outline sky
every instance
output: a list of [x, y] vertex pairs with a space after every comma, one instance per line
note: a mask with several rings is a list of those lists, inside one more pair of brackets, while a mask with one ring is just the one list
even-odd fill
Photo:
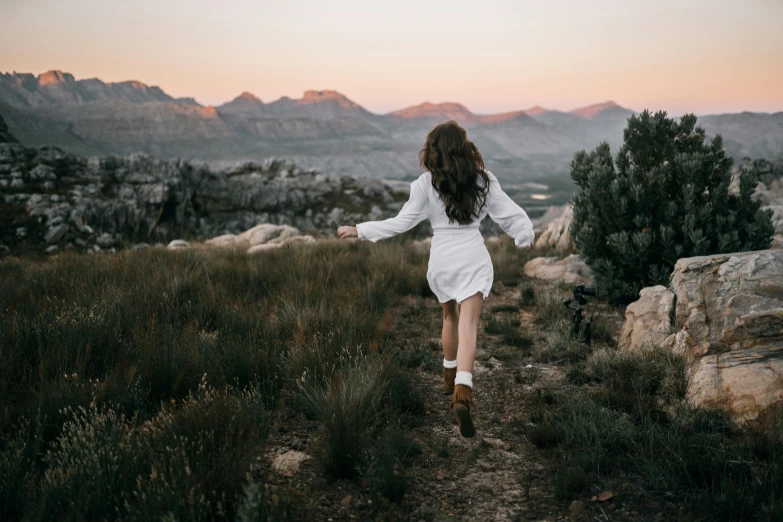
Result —
[[528, 108], [536, 104], [559, 111], [611, 100], [634, 110], [666, 110], [671, 115], [750, 111], [783, 112], [783, 0], [657, 0], [551, 0], [535, 2], [523, 0], [255, 0], [0, 0], [0, 72], [29, 72], [37, 75], [53, 68], [72, 73], [77, 79], [97, 77], [105, 81], [136, 80], [159, 86], [174, 97], [193, 97], [203, 105], [219, 105], [248, 90], [267, 103], [285, 95], [297, 99], [306, 89], [335, 89], [377, 114], [424, 102], [460, 102], [479, 115]]

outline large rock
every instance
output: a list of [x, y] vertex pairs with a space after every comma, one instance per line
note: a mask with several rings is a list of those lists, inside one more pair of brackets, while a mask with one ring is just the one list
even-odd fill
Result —
[[300, 235], [300, 231], [294, 227], [287, 225], [278, 225], [267, 223], [262, 223], [238, 235], [230, 234], [222, 235], [206, 241], [208, 245], [220, 247], [239, 248], [244, 249], [273, 242], [280, 242], [288, 238]]
[[573, 206], [567, 205], [562, 208], [561, 213], [556, 217], [543, 226], [534, 243], [535, 248], [546, 249], [550, 249], [562, 252], [573, 251], [574, 247], [570, 233], [569, 228], [573, 220]]
[[555, 257], [541, 257], [535, 258], [525, 264], [524, 271], [527, 276], [545, 280], [555, 281], [560, 280], [570, 284], [577, 283], [585, 283], [590, 281], [592, 277], [592, 271], [581, 259], [578, 255], [573, 254], [563, 259], [559, 259]]
[[179, 239], [175, 240], [172, 240], [167, 246], [168, 249], [172, 250], [185, 249], [190, 247], [190, 245], [187, 241]]
[[640, 299], [626, 307], [625, 320], [621, 333], [619, 344], [622, 350], [639, 350], [650, 346], [662, 344], [672, 332], [674, 312], [675, 294], [664, 286], [659, 285], [642, 289], [640, 293]]
[[286, 225], [279, 225], [264, 223], [256, 226], [238, 235], [227, 234], [205, 241], [206, 244], [214, 247], [243, 249], [248, 254], [253, 254], [296, 243], [307, 244], [315, 242], [315, 238], [311, 235], [302, 235], [297, 228]]
[[[677, 261], [671, 280], [670, 288], [676, 299], [673, 332], [660, 344], [686, 356], [688, 363], [688, 380], [687, 397], [691, 405], [708, 408], [717, 407], [727, 412], [739, 423], [764, 421], [770, 411], [783, 405], [783, 249], [684, 258]], [[645, 323], [636, 321], [634, 313], [634, 321], [623, 330], [630, 342], [623, 344], [623, 350], [639, 348], [632, 340], [642, 339]], [[652, 293], [659, 295], [659, 303], [668, 299], [663, 291], [656, 290], [643, 296], [647, 303], [637, 305], [636, 309], [652, 309], [655, 305]], [[659, 325], [664, 314], [658, 314], [659, 321], [650, 321]]]
[[247, 249], [246, 254], [254, 254], [269, 250], [280, 248], [287, 245], [298, 244], [310, 244], [315, 242], [315, 238], [310, 235], [299, 235], [282, 238], [284, 239], [277, 238], [269, 242], [253, 246]]

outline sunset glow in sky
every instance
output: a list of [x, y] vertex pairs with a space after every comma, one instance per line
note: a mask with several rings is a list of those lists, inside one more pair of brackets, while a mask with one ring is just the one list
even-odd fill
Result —
[[664, 109], [673, 115], [749, 111], [783, 111], [783, 0], [689, 0], [669, 1], [550, 0], [537, 2], [518, 0], [396, 0], [388, 3], [369, 0], [221, 0], [0, 0], [0, 72], [41, 72], [58, 68], [80, 79], [97, 77], [105, 81], [137, 80], [160, 87], [173, 96], [191, 96], [203, 104], [221, 104], [248, 90], [267, 102], [285, 95], [298, 99], [305, 89], [336, 89], [373, 112], [382, 113], [423, 102], [458, 101], [478, 114], [523, 109], [536, 105], [563, 110], [611, 99], [630, 109]]

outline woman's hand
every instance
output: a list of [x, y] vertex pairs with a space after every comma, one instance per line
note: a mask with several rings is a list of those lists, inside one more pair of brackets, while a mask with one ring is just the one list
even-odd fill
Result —
[[353, 237], [358, 237], [358, 231], [357, 227], [344, 225], [338, 228], [337, 231], [338, 236], [342, 239]]

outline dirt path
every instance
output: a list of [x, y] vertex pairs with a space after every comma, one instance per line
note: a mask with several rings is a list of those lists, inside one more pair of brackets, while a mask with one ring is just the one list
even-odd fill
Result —
[[[477, 342], [477, 357], [474, 368], [474, 420], [477, 431], [475, 437], [467, 439], [460, 436], [456, 420], [448, 407], [450, 396], [444, 394], [442, 381], [441, 310], [434, 298], [408, 298], [400, 305], [392, 329], [406, 351], [427, 349], [428, 363], [412, 370], [425, 400], [426, 414], [411, 434], [422, 450], [406, 473], [408, 488], [402, 500], [394, 503], [382, 498], [379, 505], [367, 489], [352, 481], [329, 482], [319, 476], [310, 458], [293, 477], [280, 479], [279, 484], [304, 499], [315, 512], [313, 520], [485, 521], [634, 520], [611, 506], [587, 502], [580, 514], [569, 513], [569, 501], [557, 502], [554, 495], [556, 470], [553, 461], [524, 436], [537, 390], [565, 385], [563, 372], [559, 366], [535, 361], [534, 352], [544, 339], [534, 325], [534, 315], [518, 307], [521, 287], [509, 287], [497, 282], [483, 307]], [[306, 452], [313, 441], [317, 423], [306, 421], [300, 416], [274, 419], [270, 445], [275, 448], [267, 456], [268, 461], [290, 448]], [[519, 319], [519, 330], [533, 339], [534, 345], [528, 349], [507, 346], [500, 335], [486, 334], [485, 324], [493, 317]]]
[[[550, 478], [553, 470], [540, 453], [522, 434], [528, 413], [527, 405], [534, 386], [517, 382], [516, 372], [520, 364], [529, 364], [522, 358], [504, 362], [493, 355], [521, 349], [504, 346], [499, 336], [487, 334], [483, 327], [492, 316], [519, 317], [524, 332], [533, 319], [523, 311], [492, 312], [498, 305], [517, 305], [520, 289], [499, 284], [485, 302], [477, 342], [477, 357], [474, 367], [474, 421], [478, 433], [471, 439], [461, 438], [454, 415], [448, 410], [449, 396], [444, 394], [440, 366], [430, 371], [417, 369], [428, 412], [424, 425], [416, 430], [416, 436], [422, 445], [425, 462], [412, 468], [413, 483], [406, 499], [411, 508], [412, 520], [473, 520], [480, 521], [531, 520], [556, 520], [560, 514], [553, 500], [553, 492]], [[428, 345], [439, 349], [433, 354], [439, 366], [442, 359], [440, 336], [441, 314], [433, 307], [428, 309], [412, 324], [401, 327], [413, 343], [423, 341]]]

